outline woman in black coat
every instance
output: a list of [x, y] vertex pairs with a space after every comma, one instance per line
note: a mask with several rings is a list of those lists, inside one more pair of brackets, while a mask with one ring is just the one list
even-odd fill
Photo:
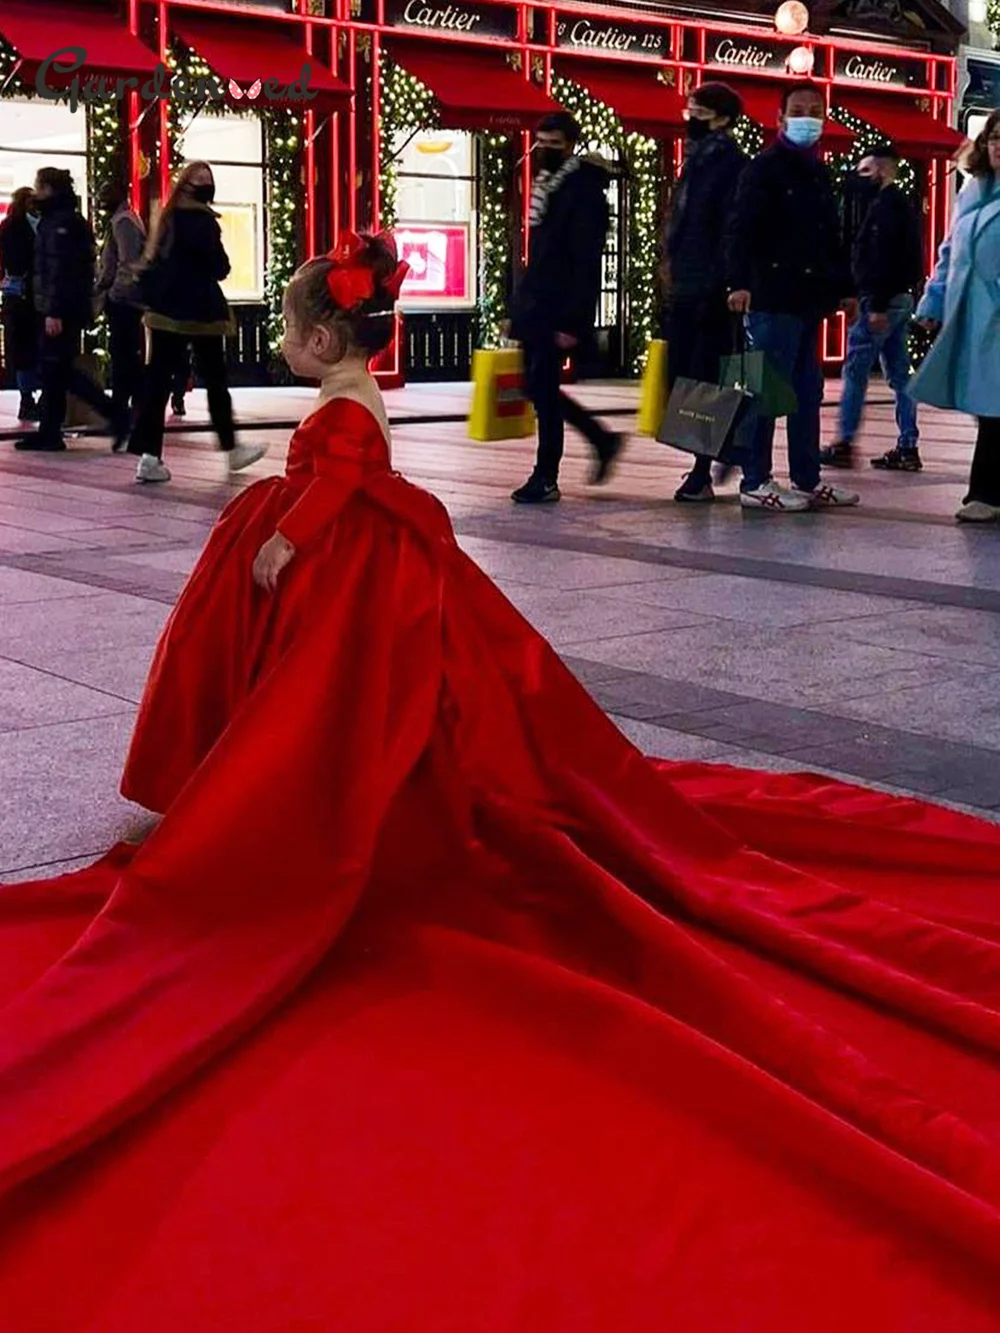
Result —
[[206, 387], [210, 417], [231, 472], [240, 471], [264, 455], [264, 447], [237, 445], [225, 361], [225, 337], [234, 331], [233, 319], [220, 284], [230, 271], [217, 215], [211, 207], [215, 193], [214, 178], [208, 163], [194, 162], [183, 168], [148, 243], [141, 285], [145, 325], [150, 331], [149, 356], [141, 403], [128, 451], [139, 456], [136, 479], [141, 482], [169, 482], [171, 474], [162, 461], [165, 410], [178, 374], [183, 370], [190, 345], [197, 374]]
[[22, 422], [38, 421], [38, 406], [34, 395], [39, 386], [38, 369], [39, 328], [34, 306], [32, 287], [35, 245], [35, 197], [31, 187], [23, 187], [14, 192], [10, 209], [0, 228], [0, 262], [5, 359], [8, 368], [14, 372], [20, 393], [19, 418]]

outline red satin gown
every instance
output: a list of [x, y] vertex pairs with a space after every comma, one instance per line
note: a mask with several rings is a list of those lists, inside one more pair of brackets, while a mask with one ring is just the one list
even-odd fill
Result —
[[[443, 507], [392, 472], [380, 426], [364, 406], [333, 399], [295, 434], [287, 478], [255, 484], [225, 511], [162, 639], [129, 760], [125, 790], [166, 816], [141, 848], [118, 848], [89, 871], [0, 892], [0, 1327], [7, 1333], [842, 1333], [976, 1333], [1000, 1329], [1000, 1026], [1000, 830], [969, 818], [819, 780], [648, 762], [616, 731], [543, 641], [456, 545]], [[253, 587], [251, 561], [277, 526], [300, 548], [272, 597]]]

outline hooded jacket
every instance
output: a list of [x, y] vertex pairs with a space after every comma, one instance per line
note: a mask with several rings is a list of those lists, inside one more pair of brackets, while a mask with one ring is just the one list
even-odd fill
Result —
[[560, 332], [572, 335], [584, 344], [593, 336], [601, 287], [603, 254], [608, 232], [610, 215], [606, 192], [610, 184], [610, 169], [600, 158], [584, 158], [549, 196], [545, 213], [530, 232], [528, 264], [511, 306], [512, 334], [518, 341]]
[[233, 332], [232, 317], [220, 284], [230, 273], [230, 263], [224, 247], [217, 214], [206, 204], [185, 200], [178, 203], [167, 222], [156, 253], [140, 276], [140, 284], [147, 311], [144, 322], [150, 328], [193, 336], [224, 335]]
[[41, 316], [61, 319], [65, 323], [82, 328], [89, 328], [94, 319], [94, 278], [96, 245], [90, 225], [80, 212], [78, 198], [72, 190], [36, 200], [40, 220], [35, 243], [33, 292], [36, 309]]
[[724, 292], [726, 280], [723, 252], [723, 238], [739, 180], [749, 160], [732, 137], [722, 132], [711, 135], [704, 143], [690, 145], [678, 185], [666, 237], [665, 251], [670, 267], [670, 291], [673, 296], [707, 296]]

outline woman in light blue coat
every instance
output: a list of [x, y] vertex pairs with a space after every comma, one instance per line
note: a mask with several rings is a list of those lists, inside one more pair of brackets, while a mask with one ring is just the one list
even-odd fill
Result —
[[917, 322], [938, 335], [909, 391], [922, 402], [969, 413], [978, 418], [979, 426], [967, 495], [956, 517], [963, 522], [994, 522], [1000, 519], [1000, 110], [994, 112], [973, 145], [964, 164], [971, 177], [960, 193], [950, 234], [940, 250], [938, 263], [917, 312]]

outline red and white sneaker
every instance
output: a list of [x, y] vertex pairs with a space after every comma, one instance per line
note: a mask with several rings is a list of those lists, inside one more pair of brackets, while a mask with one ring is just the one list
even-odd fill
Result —
[[787, 491], [782, 489], [772, 480], [753, 490], [740, 492], [740, 500], [742, 507], [761, 509], [777, 512], [801, 512], [807, 510], [812, 506], [808, 493], [794, 490]]
[[821, 484], [811, 491], [801, 490], [793, 485], [792, 492], [806, 499], [809, 506], [813, 508], [826, 508], [849, 507], [857, 506], [860, 502], [860, 495], [855, 492], [843, 488], [825, 484]]

